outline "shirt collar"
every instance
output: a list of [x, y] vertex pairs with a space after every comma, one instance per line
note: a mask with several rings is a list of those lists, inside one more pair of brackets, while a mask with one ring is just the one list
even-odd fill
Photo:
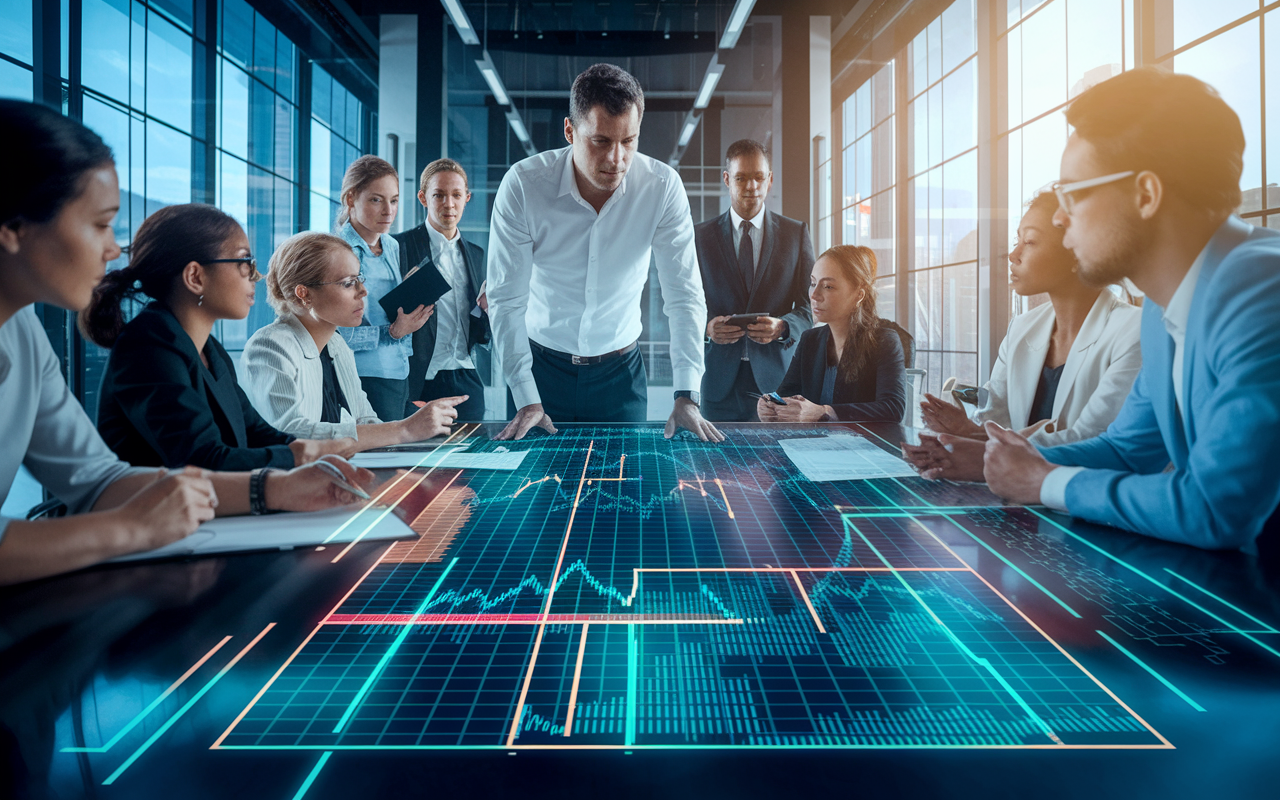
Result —
[[[572, 145], [565, 149], [565, 163], [561, 176], [558, 196], [572, 195], [579, 202], [589, 205], [581, 195], [576, 182], [573, 160]], [[614, 196], [620, 195], [625, 196], [628, 184], [632, 173], [637, 165], [636, 154], [634, 154], [630, 165], [618, 189], [614, 191]], [[610, 200], [614, 199], [611, 195]]]
[[[763, 221], [766, 210], [763, 206], [760, 211], [752, 218], [749, 221], [753, 227], [763, 230]], [[731, 218], [733, 225], [735, 231], [739, 230], [744, 219], [731, 206], [730, 210]]]
[[453, 239], [448, 239], [440, 232], [431, 225], [429, 221], [424, 221], [423, 225], [426, 229], [428, 233], [433, 247], [438, 251], [460, 243], [460, 232], [455, 227]]
[[[359, 256], [360, 251], [369, 256], [374, 257], [372, 247], [354, 229], [353, 225], [349, 221], [342, 226], [337, 235], [350, 244]], [[384, 254], [385, 252], [385, 242], [384, 244]]]
[[1199, 253], [1168, 303], [1163, 312], [1162, 318], [1166, 327], [1172, 332], [1184, 333], [1188, 323], [1194, 294], [1208, 251], [1208, 244], [1203, 250]]

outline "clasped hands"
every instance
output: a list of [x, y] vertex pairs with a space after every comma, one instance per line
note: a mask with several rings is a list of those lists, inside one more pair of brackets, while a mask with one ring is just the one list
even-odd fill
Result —
[[920, 435], [920, 445], [902, 444], [903, 457], [925, 478], [931, 480], [986, 481], [993, 493], [1010, 502], [1029, 505], [1039, 504], [1041, 484], [1055, 466], [1046, 460], [1027, 438], [994, 422], [987, 422], [982, 428], [986, 441], [945, 433], [934, 435]]
[[732, 344], [746, 335], [758, 344], [767, 344], [778, 339], [783, 335], [786, 324], [783, 320], [769, 316], [761, 316], [745, 329], [726, 323], [731, 317], [727, 315], [713, 317], [707, 324], [706, 335], [713, 343], [723, 345]]

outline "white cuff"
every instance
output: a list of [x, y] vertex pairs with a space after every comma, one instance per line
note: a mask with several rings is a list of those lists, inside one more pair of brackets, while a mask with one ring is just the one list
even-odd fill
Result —
[[1045, 506], [1054, 510], [1062, 512], [1068, 512], [1065, 497], [1066, 488], [1072, 478], [1085, 468], [1079, 467], [1056, 467], [1044, 478], [1040, 490], [1040, 503]]
[[673, 370], [673, 391], [700, 391], [702, 375], [700, 371], [696, 368], [678, 368]]
[[532, 404], [539, 404], [541, 401], [535, 380], [531, 376], [517, 383], [513, 382], [508, 385], [515, 405], [518, 410]]

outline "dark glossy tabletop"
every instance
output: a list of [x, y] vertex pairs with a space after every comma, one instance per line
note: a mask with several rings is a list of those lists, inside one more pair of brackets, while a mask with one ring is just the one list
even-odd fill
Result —
[[[662, 439], [660, 426], [570, 426], [505, 448], [528, 451], [517, 471], [417, 469], [406, 478], [420, 485], [411, 508], [397, 511], [419, 538], [105, 567], [0, 591], [0, 798], [291, 798], [548, 796], [795, 797], [837, 792], [842, 796], [1276, 798], [1280, 792], [1280, 571], [1246, 554], [1202, 552], [1083, 523], [1042, 509], [1006, 508], [982, 486], [927, 482], [915, 477], [810, 483], [790, 462], [776, 441], [848, 430], [891, 452], [905, 433], [895, 426], [729, 426], [725, 445]], [[497, 452], [490, 427], [460, 431], [471, 452]]]

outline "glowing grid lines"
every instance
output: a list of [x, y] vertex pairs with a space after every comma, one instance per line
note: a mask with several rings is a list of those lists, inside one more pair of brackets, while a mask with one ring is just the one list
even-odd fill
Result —
[[[592, 428], [513, 445], [529, 448], [526, 475], [466, 473], [465, 521], [451, 544], [452, 573], [426, 563], [379, 563], [326, 619], [216, 744], [224, 748], [341, 749], [603, 747], [1170, 747], [916, 519], [922, 510], [957, 512], [994, 505], [985, 492], [880, 481], [813, 484], [799, 476], [775, 444], [780, 436], [814, 435], [817, 431], [734, 430], [724, 445], [662, 439], [660, 429]], [[332, 730], [366, 683], [371, 685], [341, 733]]]

